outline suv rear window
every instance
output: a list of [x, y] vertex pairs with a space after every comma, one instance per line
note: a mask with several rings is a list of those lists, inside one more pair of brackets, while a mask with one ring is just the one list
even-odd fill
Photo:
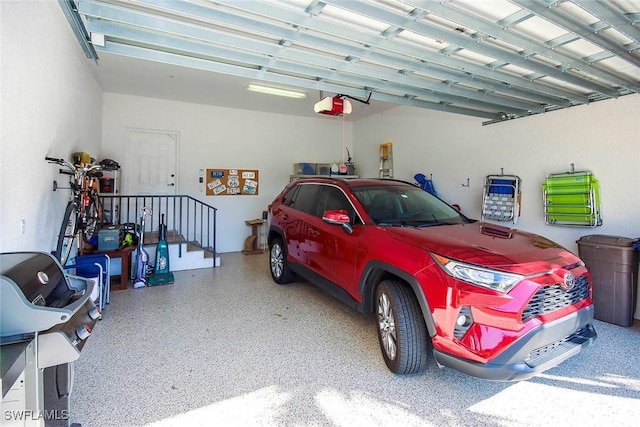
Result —
[[283, 198], [282, 204], [285, 206], [292, 207], [294, 200], [295, 200], [295, 196], [299, 187], [300, 186], [294, 186], [287, 192]]
[[312, 215], [316, 215], [316, 202], [320, 188], [318, 185], [312, 184], [302, 184], [297, 186], [299, 188], [292, 205], [290, 206], [295, 209]]

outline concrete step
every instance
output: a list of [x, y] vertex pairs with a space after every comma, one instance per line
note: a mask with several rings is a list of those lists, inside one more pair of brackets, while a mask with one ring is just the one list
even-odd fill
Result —
[[[178, 231], [172, 230], [168, 230], [166, 238], [167, 243], [171, 243], [186, 242], [186, 240]], [[154, 231], [152, 232], [145, 232], [144, 237], [144, 242], [145, 246], [148, 245], [156, 245], [159, 241], [159, 231]]]
[[[166, 238], [169, 250], [170, 271], [178, 271], [203, 268], [212, 268], [214, 264], [213, 252], [205, 251], [200, 247], [198, 242], [188, 242], [179, 232], [172, 230], [168, 230]], [[159, 233], [156, 231], [152, 232], [145, 232], [144, 237], [144, 246], [150, 256], [150, 260], [155, 264], [156, 248], [159, 238]], [[220, 266], [220, 258], [218, 255], [215, 260], [215, 266]], [[182, 256], [179, 256], [181, 245]]]
[[[187, 250], [187, 243], [179, 244], [168, 244], [169, 254], [169, 263], [171, 271], [179, 271], [204, 268], [213, 268], [214, 264], [214, 260], [212, 255], [202, 250]], [[156, 245], [145, 245], [145, 248], [149, 254], [151, 262], [155, 265], [156, 249]], [[220, 257], [216, 255], [215, 266], [220, 266]], [[182, 256], [179, 256], [179, 246], [182, 245]]]

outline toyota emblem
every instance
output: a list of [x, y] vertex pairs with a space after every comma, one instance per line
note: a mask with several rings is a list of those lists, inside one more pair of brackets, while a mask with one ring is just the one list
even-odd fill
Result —
[[574, 288], [575, 284], [575, 278], [573, 274], [569, 272], [564, 275], [563, 282], [561, 287], [566, 291], [569, 291]]

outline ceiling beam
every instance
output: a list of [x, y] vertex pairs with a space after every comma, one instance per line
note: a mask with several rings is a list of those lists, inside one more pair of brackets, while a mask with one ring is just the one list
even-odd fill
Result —
[[[484, 117], [494, 121], [546, 112], [636, 92], [640, 89], [640, 81], [626, 67], [619, 73], [603, 61], [616, 55], [618, 51], [589, 52], [580, 57], [571, 49], [555, 50], [580, 39], [585, 30], [640, 61], [637, 51], [640, 41], [632, 37], [638, 17], [618, 9], [618, 5], [592, 0], [511, 0], [513, 4], [525, 3], [519, 11], [495, 22], [447, 0], [404, 0], [400, 2], [339, 0], [276, 1], [198, 0], [57, 0], [78, 4], [85, 23], [93, 32], [105, 35], [106, 43], [102, 51], [130, 56], [140, 54], [142, 58], [272, 82], [365, 98], [408, 105], [425, 104], [426, 108]], [[566, 36], [545, 40], [524, 33], [512, 27], [540, 15], [525, 6], [548, 5], [565, 21], [574, 21]], [[581, 3], [587, 8], [601, 8], [600, 21], [588, 25], [574, 14]], [[573, 7], [555, 6], [559, 1]], [[614, 30], [624, 35], [616, 38]]]
[[[633, 41], [632, 45], [640, 44], [640, 29], [633, 20], [632, 20], [621, 11], [614, 9], [614, 5], [610, 1], [608, 2], [589, 0], [571, 0], [581, 8], [605, 22], [609, 28], [613, 28]], [[633, 48], [627, 52], [630, 53], [637, 48]]]
[[93, 46], [90, 42], [89, 34], [87, 32], [80, 16], [72, 0], [57, 0], [62, 9], [64, 14], [74, 33], [86, 57], [93, 60], [97, 64], [99, 58]]
[[[640, 83], [621, 78], [620, 75], [610, 70], [599, 68], [583, 59], [573, 58], [529, 37], [516, 33], [480, 17], [453, 6], [456, 3], [445, 3], [438, 0], [407, 0], [410, 4], [447, 19], [452, 20], [471, 29], [480, 31], [495, 39], [501, 40], [524, 49], [520, 54], [524, 57], [523, 52], [531, 51], [533, 54], [540, 55], [573, 68], [584, 71], [595, 76], [632, 90], [640, 90]], [[588, 0], [589, 4], [596, 3], [592, 0]], [[525, 11], [528, 16], [532, 16], [529, 12]]]
[[568, 31], [573, 32], [603, 49], [607, 50], [634, 65], [640, 67], [640, 59], [630, 53], [621, 45], [615, 43], [599, 35], [597, 30], [579, 21], [575, 18], [563, 12], [561, 8], [556, 5], [549, 5], [540, 0], [508, 0], [511, 2], [531, 12], [552, 22]]
[[343, 86], [320, 81], [316, 81], [262, 71], [249, 69], [230, 64], [217, 63], [203, 59], [191, 57], [134, 46], [121, 44], [116, 42], [109, 42], [103, 47], [97, 47], [98, 52], [104, 52], [179, 66], [248, 78], [253, 78], [274, 83], [339, 94], [348, 95], [356, 98], [365, 99], [370, 95], [372, 100], [384, 101], [402, 105], [418, 106], [422, 108], [455, 113], [498, 121], [504, 119], [502, 115], [453, 106], [444, 106], [440, 104], [423, 101], [417, 102], [406, 97], [402, 97], [381, 93], [372, 93], [368, 90]]
[[[243, 40], [237, 36], [220, 34], [215, 38], [218, 43], [230, 38], [228, 46], [224, 47], [197, 41], [191, 38], [173, 36], [142, 30], [108, 21], [89, 19], [88, 24], [89, 31], [108, 35], [107, 42], [114, 40], [122, 44], [128, 44], [181, 54], [217, 62], [222, 58], [227, 62], [232, 62], [249, 69], [261, 69], [288, 74], [298, 75], [308, 79], [319, 79], [345, 85], [361, 87], [371, 87], [378, 91], [392, 92], [399, 96], [410, 95], [423, 98], [433, 98], [455, 104], [464, 103], [482, 110], [511, 113], [521, 116], [545, 111], [540, 107], [531, 108], [531, 104], [518, 103], [479, 92], [451, 88], [452, 94], [446, 94], [436, 90], [424, 89], [429, 85], [415, 86], [416, 78], [398, 73], [386, 72], [376, 78], [375, 73], [367, 72], [366, 67], [359, 65], [351, 65], [345, 60], [333, 60], [321, 67], [312, 64], [314, 54], [304, 54], [304, 62], [288, 60], [297, 56], [293, 49], [284, 49], [279, 45], [269, 46], [269, 51], [264, 54], [251, 53], [245, 49], [248, 43], [256, 44], [258, 42]], [[153, 21], [167, 31], [178, 31], [180, 36], [189, 36], [190, 27], [177, 22], [169, 24], [168, 20], [157, 21]], [[447, 86], [443, 82], [436, 87]], [[359, 69], [359, 74], [353, 75]], [[185, 27], [180, 31], [181, 26]]]
[[[386, 38], [380, 35], [357, 30], [350, 26], [344, 26], [325, 20], [318, 16], [310, 17], [303, 13], [297, 13], [289, 9], [282, 9], [276, 4], [254, 1], [236, 1], [222, 0], [218, 2], [243, 11], [292, 24], [301, 29], [308, 29], [334, 37], [340, 37], [346, 40], [358, 42], [370, 52], [366, 56], [379, 62], [397, 65], [400, 61], [397, 55], [392, 56], [379, 52], [394, 52], [419, 60], [412, 66], [404, 59], [402, 67], [416, 71], [421, 71], [427, 74], [438, 72], [434, 77], [446, 80], [469, 82], [472, 86], [480, 84], [510, 96], [531, 99], [544, 104], [569, 106], [568, 100], [575, 104], [589, 103], [588, 97], [578, 93], [551, 86], [532, 83], [528, 79], [519, 77], [462, 59], [451, 57]], [[297, 41], [313, 44], [318, 37], [300, 30], [296, 36]], [[190, 10], [197, 15], [206, 14], [202, 9]], [[362, 57], [366, 54], [357, 49], [359, 53], [351, 55]], [[151, 0], [139, 0], [145, 3], [158, 3]], [[355, 49], [347, 45], [344, 49]], [[170, 3], [165, 7], [177, 6]]]
[[397, 13], [371, 3], [348, 0], [323, 0], [328, 4], [383, 22], [410, 30], [418, 34], [432, 38], [446, 40], [471, 51], [494, 58], [500, 58], [513, 64], [535, 72], [541, 73], [580, 87], [612, 97], [618, 97], [618, 92], [597, 82], [569, 73], [564, 72], [554, 67], [535, 60], [529, 60], [507, 50], [477, 42], [468, 36], [445, 30], [435, 25], [422, 21], [415, 21], [407, 16], [403, 16]]
[[[292, 47], [284, 48], [282, 44], [269, 43], [231, 34], [226, 34], [212, 28], [198, 27], [166, 18], [154, 17], [142, 12], [136, 12], [108, 5], [102, 6], [93, 5], [89, 7], [81, 6], [81, 11], [88, 16], [88, 27], [91, 32], [103, 34], [122, 43], [154, 45], [158, 50], [180, 51], [189, 56], [200, 56], [205, 55], [211, 59], [224, 58], [251, 66], [257, 66], [305, 75], [311, 78], [322, 78], [354, 85], [363, 85], [404, 95], [409, 94], [418, 97], [437, 97], [444, 101], [455, 103], [464, 102], [485, 110], [506, 112], [516, 114], [520, 116], [544, 111], [542, 106], [472, 90], [454, 87], [444, 83], [436, 83], [423, 78], [392, 71], [378, 70], [366, 65], [352, 63], [344, 59], [333, 59], [311, 52], [300, 51]], [[165, 37], [157, 31], [160, 27], [165, 34], [178, 37]], [[197, 43], [190, 40], [200, 40], [206, 44]], [[137, 30], [136, 27], [144, 28], [148, 31]]]

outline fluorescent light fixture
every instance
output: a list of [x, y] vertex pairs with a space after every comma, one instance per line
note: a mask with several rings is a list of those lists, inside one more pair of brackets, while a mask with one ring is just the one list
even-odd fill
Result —
[[291, 90], [259, 85], [257, 84], [250, 84], [246, 87], [250, 91], [280, 96], [300, 99], [305, 97], [308, 95], [304, 92]]

